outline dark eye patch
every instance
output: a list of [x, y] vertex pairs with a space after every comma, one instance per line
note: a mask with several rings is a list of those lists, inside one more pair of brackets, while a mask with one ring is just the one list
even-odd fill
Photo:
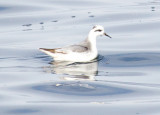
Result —
[[95, 32], [101, 32], [103, 30], [97, 29], [99, 30], [95, 30]]

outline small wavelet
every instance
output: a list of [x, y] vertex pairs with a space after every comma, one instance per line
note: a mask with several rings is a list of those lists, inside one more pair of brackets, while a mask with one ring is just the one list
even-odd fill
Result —
[[24, 26], [29, 27], [33, 25], [31, 24], [23, 24], [25, 25], [21, 25]]
[[92, 18], [96, 17], [93, 15], [88, 16], [91, 18]]
[[54, 22], [58, 22], [58, 20], [53, 20], [55, 21], [51, 21]]

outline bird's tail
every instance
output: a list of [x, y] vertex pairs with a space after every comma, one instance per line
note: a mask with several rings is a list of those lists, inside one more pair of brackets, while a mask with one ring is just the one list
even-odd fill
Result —
[[43, 48], [39, 48], [40, 51], [45, 52], [55, 53], [55, 49], [49, 49]]

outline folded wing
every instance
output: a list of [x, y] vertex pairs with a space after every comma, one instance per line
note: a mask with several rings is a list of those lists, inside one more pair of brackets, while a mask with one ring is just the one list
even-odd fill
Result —
[[40, 50], [52, 53], [56, 53], [67, 54], [73, 52], [77, 53], [76, 52], [78, 53], [85, 52], [88, 50], [88, 47], [80, 45], [72, 45], [70, 46], [69, 46], [61, 48], [52, 49], [40, 48]]

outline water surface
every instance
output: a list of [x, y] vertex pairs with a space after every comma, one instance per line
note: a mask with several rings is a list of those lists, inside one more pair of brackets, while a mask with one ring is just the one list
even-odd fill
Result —
[[[0, 85], [1, 89], [0, 94], [1, 107], [0, 113], [4, 115], [19, 114], [39, 115], [50, 114], [62, 115], [89, 114], [102, 114], [115, 115], [119, 114], [128, 115], [135, 115], [139, 114], [146, 115], [159, 115], [160, 113], [159, 106], [160, 108], [160, 76], [160, 42], [159, 38], [160, 22], [160, 0], [148, 0], [135, 1], [127, 0], [125, 3], [123, 0], [117, 1], [99, 0], [101, 1], [89, 0], [85, 1], [47, 0], [20, 0], [22, 1], [15, 0], [11, 2], [10, 0], [0, 1]], [[72, 44], [84, 40], [92, 26], [97, 24], [104, 25], [106, 32], [114, 39], [107, 39], [104, 37], [97, 37], [97, 45], [99, 52], [99, 56], [96, 60], [86, 63], [60, 62], [55, 61], [50, 57], [44, 54], [37, 49], [41, 47], [50, 48], [60, 47], [66, 45]]]

